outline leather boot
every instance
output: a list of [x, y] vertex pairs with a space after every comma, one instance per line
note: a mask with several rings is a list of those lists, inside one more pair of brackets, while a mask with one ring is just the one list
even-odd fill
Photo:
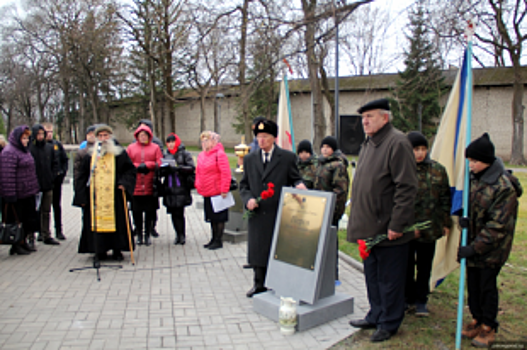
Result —
[[209, 247], [214, 241], [216, 233], [216, 225], [215, 223], [211, 223], [211, 238], [209, 242], [202, 247], [206, 248], [210, 248]]
[[135, 234], [137, 237], [137, 242], [136, 240], [137, 245], [142, 245], [143, 243], [143, 237], [142, 230], [137, 229], [135, 230]]
[[473, 319], [470, 323], [464, 326], [462, 332], [462, 336], [463, 338], [472, 339], [476, 337], [479, 334], [481, 326], [476, 319]]
[[35, 240], [34, 236], [29, 236], [28, 239], [28, 246], [30, 251], [35, 252], [37, 251], [36, 247]]
[[150, 231], [146, 231], [144, 237], [144, 243], [146, 246], [150, 246], [151, 244]]
[[496, 330], [482, 323], [479, 334], [472, 340], [471, 344], [476, 347], [484, 348], [488, 348], [488, 347], [491, 343], [495, 341], [495, 336]]
[[12, 245], [10, 250], [9, 253], [11, 255], [17, 254], [18, 255], [29, 255], [30, 253], [29, 251], [25, 250], [22, 246], [18, 244], [13, 244], [15, 245]]
[[223, 233], [225, 224], [223, 223], [216, 223], [216, 233], [213, 241], [208, 247], [209, 250], [214, 250], [219, 249], [223, 247], [222, 240]]

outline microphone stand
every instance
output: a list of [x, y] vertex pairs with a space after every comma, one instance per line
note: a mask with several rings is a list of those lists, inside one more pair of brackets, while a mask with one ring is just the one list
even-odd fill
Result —
[[[123, 268], [123, 265], [101, 265], [99, 257], [98, 232], [97, 234], [97, 212], [96, 189], [96, 182], [95, 171], [97, 167], [97, 163], [101, 156], [101, 142], [97, 142], [97, 155], [95, 159], [94, 163], [90, 171], [90, 175], [87, 183], [87, 187], [89, 188], [93, 179], [94, 192], [93, 193], [92, 200], [94, 212], [91, 218], [93, 223], [93, 230], [89, 230], [93, 232], [93, 239], [94, 245], [95, 255], [93, 259], [93, 265], [79, 268], [73, 268], [68, 271], [71, 272], [89, 269], [96, 269], [97, 280], [100, 282], [101, 281], [100, 274], [100, 268], [103, 267], [117, 269]], [[116, 230], [117, 228], [117, 221], [116, 223]]]

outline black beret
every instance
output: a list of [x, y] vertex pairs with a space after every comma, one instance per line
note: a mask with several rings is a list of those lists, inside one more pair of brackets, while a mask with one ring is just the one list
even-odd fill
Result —
[[273, 121], [265, 119], [256, 124], [253, 132], [256, 137], [258, 135], [257, 134], [261, 132], [265, 133], [270, 134], [276, 138], [278, 133], [278, 128], [277, 124]]
[[387, 110], [385, 111], [390, 111], [389, 101], [386, 99], [379, 99], [370, 102], [366, 104], [358, 109], [358, 113], [362, 114], [363, 113], [367, 111], [378, 109]]
[[297, 154], [299, 154], [303, 151], [305, 151], [313, 155], [313, 151], [311, 142], [310, 141], [306, 139], [307, 140], [303, 140], [300, 142], [299, 143], [297, 147]]
[[488, 133], [484, 133], [482, 136], [476, 139], [470, 143], [466, 149], [465, 154], [466, 158], [469, 158], [477, 160], [487, 164], [492, 164], [496, 158], [495, 157], [495, 148], [489, 137]]
[[324, 138], [321, 143], [321, 149], [323, 145], [326, 145], [330, 147], [335, 151], [338, 149], [337, 141], [335, 137], [331, 136], [328, 136]]
[[420, 146], [424, 146], [429, 149], [428, 142], [428, 141], [425, 136], [421, 133], [417, 131], [411, 131], [407, 136], [411, 143], [413, 148]]

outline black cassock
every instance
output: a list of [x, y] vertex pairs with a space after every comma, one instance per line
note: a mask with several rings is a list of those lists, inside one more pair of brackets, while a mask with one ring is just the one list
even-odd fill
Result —
[[[115, 159], [115, 163], [116, 167], [115, 172], [116, 177], [115, 181], [114, 198], [116, 222], [116, 232], [101, 232], [97, 233], [98, 253], [103, 253], [111, 250], [130, 251], [129, 244], [125, 208], [122, 191], [118, 186], [122, 185], [125, 189], [127, 199], [131, 198], [135, 187], [136, 177], [136, 170], [126, 151], [123, 150]], [[91, 204], [90, 187], [86, 185], [90, 177], [92, 155], [89, 153], [83, 157], [79, 171], [79, 175], [75, 184], [75, 194], [73, 202], [74, 206], [82, 207], [83, 211], [83, 228], [81, 235], [78, 249], [78, 253], [95, 253], [95, 240], [94, 233], [91, 229]], [[134, 243], [132, 238], [132, 244], [134, 250], [135, 248]]]
[[282, 187], [287, 186], [294, 186], [303, 182], [297, 166], [297, 158], [295, 154], [289, 151], [282, 149], [275, 145], [270, 162], [264, 169], [261, 152], [260, 151], [251, 153], [244, 157], [244, 172], [242, 180], [240, 182], [240, 193], [245, 207], [251, 198], [258, 198], [263, 190], [267, 190], [268, 183], [274, 183], [274, 196], [259, 203], [259, 207], [255, 209], [254, 214], [248, 221], [248, 263], [254, 267], [267, 267], [273, 236], [274, 229]]

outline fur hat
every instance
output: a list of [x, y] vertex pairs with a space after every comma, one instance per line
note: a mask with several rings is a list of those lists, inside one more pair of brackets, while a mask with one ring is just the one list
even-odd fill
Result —
[[105, 131], [111, 134], [113, 134], [113, 129], [109, 126], [105, 124], [102, 124], [98, 125], [95, 131], [95, 135], [97, 136], [100, 132]]
[[265, 119], [256, 124], [253, 132], [256, 137], [258, 135], [257, 134], [261, 132], [270, 134], [276, 138], [278, 133], [278, 128], [277, 124], [273, 121]]

